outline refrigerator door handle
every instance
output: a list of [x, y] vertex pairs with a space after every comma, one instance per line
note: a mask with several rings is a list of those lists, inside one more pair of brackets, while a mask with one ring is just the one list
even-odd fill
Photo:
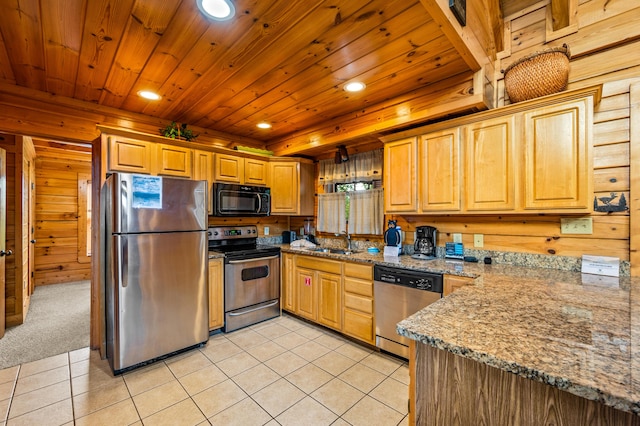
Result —
[[260, 261], [276, 259], [280, 257], [279, 255], [275, 255], [275, 256], [264, 257], [247, 259], [245, 260], [231, 260], [227, 263], [232, 264], [236, 264], [252, 262], [256, 261]]
[[128, 242], [126, 237], [122, 236], [122, 244], [117, 248], [122, 251], [118, 255], [120, 260], [117, 264], [117, 273], [121, 280], [122, 289], [128, 287]]

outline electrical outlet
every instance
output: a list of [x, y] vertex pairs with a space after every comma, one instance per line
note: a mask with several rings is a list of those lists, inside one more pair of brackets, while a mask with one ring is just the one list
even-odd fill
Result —
[[561, 218], [561, 234], [593, 234], [593, 222], [591, 217], [585, 217], [583, 218]]
[[270, 234], [269, 233], [270, 230], [268, 226], [265, 226], [264, 229], [264, 234], [265, 236]]
[[462, 243], [462, 234], [460, 233], [453, 233], [453, 242], [456, 243]]
[[483, 247], [484, 243], [484, 241], [483, 234], [474, 234], [474, 247], [481, 248]]

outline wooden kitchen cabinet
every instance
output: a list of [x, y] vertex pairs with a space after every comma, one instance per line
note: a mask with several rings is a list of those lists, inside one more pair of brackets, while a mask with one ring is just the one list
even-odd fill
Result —
[[295, 285], [297, 304], [296, 314], [313, 321], [317, 321], [317, 292], [316, 271], [302, 267], [296, 266], [295, 271]]
[[342, 276], [338, 274], [322, 272], [317, 272], [318, 298], [318, 312], [317, 321], [321, 324], [339, 331], [342, 326]]
[[344, 288], [343, 323], [342, 332], [347, 335], [358, 339], [369, 344], [375, 345], [375, 331], [373, 293], [373, 268], [371, 265], [345, 262], [344, 267]]
[[295, 259], [295, 282], [297, 307], [295, 313], [305, 318], [339, 330], [341, 326], [341, 310], [342, 272], [342, 262], [309, 256], [298, 255]]
[[[594, 99], [600, 95], [598, 89], [588, 89], [546, 97], [463, 117], [381, 138], [385, 143], [384, 183], [385, 187], [385, 213], [442, 214], [447, 213], [587, 213], [591, 211], [593, 194], [592, 135]], [[418, 185], [414, 184], [417, 171]]]
[[457, 127], [421, 136], [418, 150], [420, 207], [422, 211], [439, 211], [456, 212], [460, 210], [460, 131]]
[[294, 313], [296, 312], [296, 292], [294, 287], [295, 279], [295, 255], [291, 253], [282, 253], [281, 262], [282, 265], [281, 270], [281, 274], [282, 286], [281, 291], [282, 309]]
[[243, 180], [244, 176], [244, 158], [235, 155], [215, 153], [214, 174], [214, 180], [240, 184]]
[[209, 330], [220, 329], [224, 324], [224, 291], [223, 258], [208, 259], [208, 283], [209, 289], [208, 293], [209, 297]]
[[375, 344], [375, 337], [373, 291], [373, 265], [339, 261], [320, 258], [315, 256], [297, 255], [290, 253], [282, 253], [282, 305], [283, 309], [322, 325], [326, 326], [369, 344]]
[[266, 186], [268, 183], [268, 162], [266, 161], [250, 158], [244, 158], [244, 183], [254, 185], [262, 185]]
[[445, 274], [443, 278], [443, 296], [447, 296], [458, 289], [468, 285], [473, 285], [474, 279], [469, 277], [458, 276]]
[[314, 214], [314, 167], [313, 163], [309, 163], [296, 161], [273, 161], [269, 163], [269, 183], [271, 191], [271, 215], [296, 215], [301, 216]]
[[193, 150], [183, 147], [166, 144], [156, 144], [156, 174], [177, 177], [192, 178], [193, 174]]
[[153, 174], [155, 147], [155, 143], [120, 137], [108, 136], [108, 167], [109, 171], [117, 171], [147, 174]]
[[417, 179], [417, 137], [412, 137], [384, 144], [384, 197], [385, 213], [414, 213], [418, 212], [417, 196], [418, 192]]
[[523, 118], [524, 145], [523, 208], [527, 211], [533, 210], [544, 211], [556, 210], [561, 211], [590, 211], [592, 195], [592, 158], [591, 137], [593, 106], [593, 98], [587, 97], [577, 100], [540, 108], [524, 113]]
[[194, 171], [193, 178], [196, 180], [207, 180], [207, 207], [209, 215], [213, 214], [213, 209], [212, 186], [214, 181], [213, 168], [213, 153], [207, 151], [195, 150], [194, 153]]
[[468, 125], [463, 128], [464, 140], [464, 198], [463, 203], [465, 210], [472, 212], [493, 211], [513, 211], [515, 207], [515, 177], [514, 173], [516, 160], [515, 137], [515, 117], [507, 116]]
[[267, 185], [268, 169], [268, 162], [263, 160], [248, 158], [230, 154], [215, 153], [214, 178], [215, 181], [220, 181], [239, 184], [262, 185]]

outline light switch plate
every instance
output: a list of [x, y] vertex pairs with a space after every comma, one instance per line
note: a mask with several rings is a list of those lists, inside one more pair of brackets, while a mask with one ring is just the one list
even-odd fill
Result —
[[593, 221], [591, 217], [586, 217], [584, 218], [561, 218], [561, 234], [593, 234]]
[[265, 226], [264, 229], [264, 234], [265, 236], [270, 234], [269, 233], [270, 230], [268, 226]]
[[460, 233], [453, 233], [453, 242], [456, 243], [462, 243], [462, 234]]
[[484, 241], [483, 234], [474, 234], [474, 247], [481, 248], [484, 246]]

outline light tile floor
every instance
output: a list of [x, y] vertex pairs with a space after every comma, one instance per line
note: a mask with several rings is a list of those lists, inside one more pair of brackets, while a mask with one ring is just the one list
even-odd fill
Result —
[[124, 374], [114, 377], [106, 360], [101, 360], [98, 353], [87, 348], [0, 370], [0, 426], [27, 425], [275, 425], [406, 425], [409, 372], [406, 362], [349, 341], [330, 331], [286, 315], [232, 333], [212, 335], [207, 345]]

